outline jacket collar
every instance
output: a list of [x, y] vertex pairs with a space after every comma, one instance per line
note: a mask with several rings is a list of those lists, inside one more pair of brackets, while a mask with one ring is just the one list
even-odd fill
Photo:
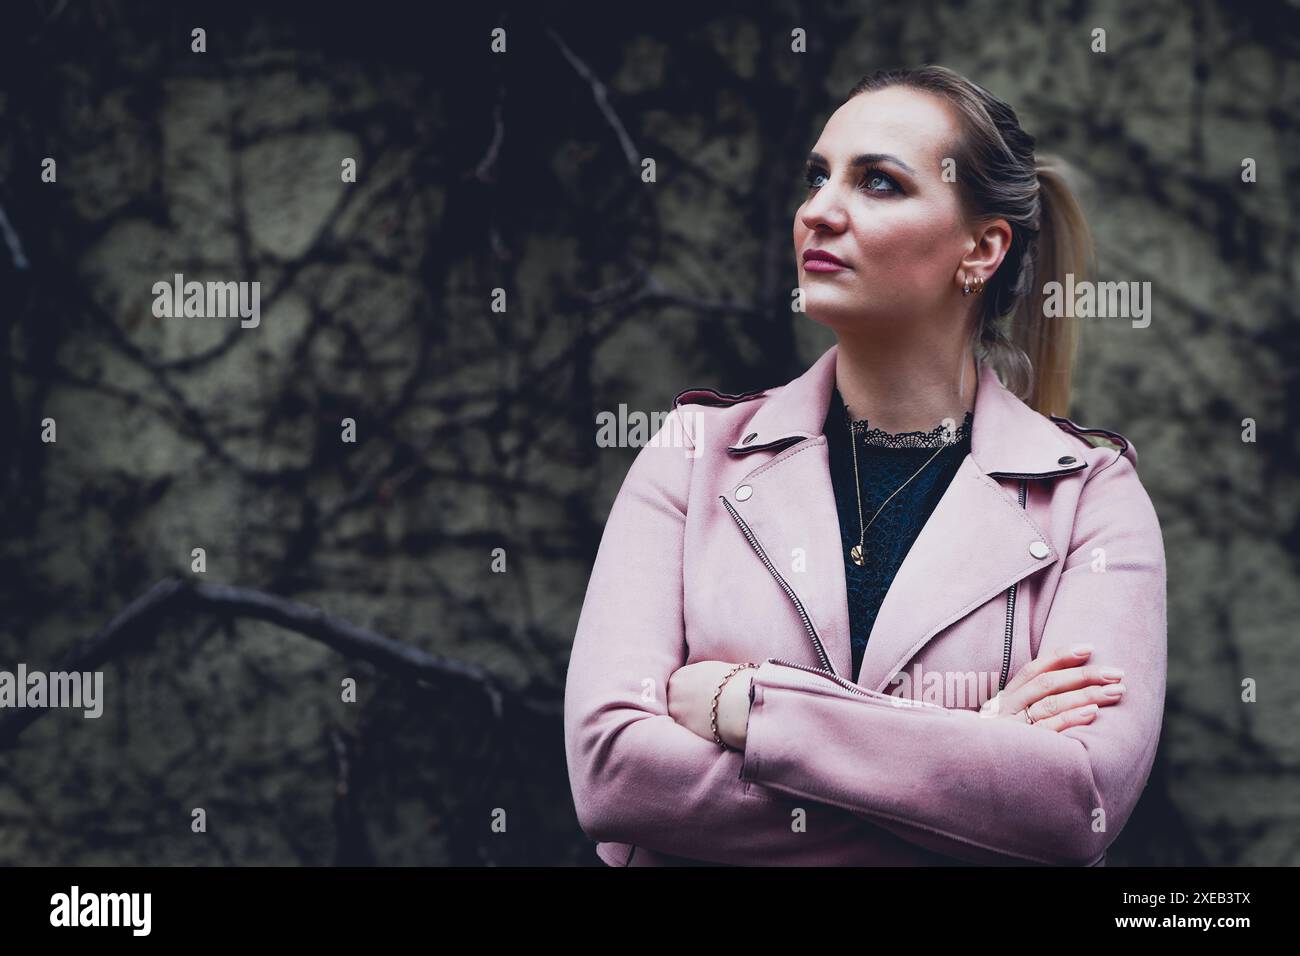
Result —
[[[980, 470], [988, 476], [1042, 478], [1072, 473], [1088, 467], [1054, 422], [1030, 408], [1003, 385], [992, 366], [980, 360], [972, 424], [970, 456]], [[781, 388], [772, 391], [742, 429], [738, 441], [727, 448], [734, 456], [765, 449], [774, 449], [822, 434], [835, 380], [838, 344], [831, 346], [808, 370]]]

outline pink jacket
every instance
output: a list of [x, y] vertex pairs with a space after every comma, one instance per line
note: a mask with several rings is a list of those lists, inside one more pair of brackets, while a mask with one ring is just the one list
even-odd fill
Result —
[[[1036, 413], [1007, 390], [987, 363], [980, 366], [969, 453], [898, 571], [874, 623], [857, 683], [852, 681], [848, 610], [837, 513], [822, 430], [835, 377], [835, 345], [806, 372], [785, 386], [736, 396], [696, 388], [680, 393], [657, 435], [635, 458], [610, 512], [583, 604], [568, 669], [564, 717], [566, 757], [579, 822], [609, 865], [682, 865], [697, 861], [745, 865], [908, 865], [958, 862], [1098, 865], [1129, 817], [1148, 779], [1161, 729], [1166, 677], [1166, 560], [1158, 518], [1136, 471], [1137, 452], [1123, 436]], [[1103, 706], [1091, 724], [1059, 732], [977, 713], [982, 702], [1037, 654], [1086, 642], [1095, 646], [1090, 662], [1124, 668], [1127, 691], [1119, 704]], [[746, 749], [727, 752], [672, 720], [665, 702], [669, 677], [678, 667], [701, 660], [754, 663]]]

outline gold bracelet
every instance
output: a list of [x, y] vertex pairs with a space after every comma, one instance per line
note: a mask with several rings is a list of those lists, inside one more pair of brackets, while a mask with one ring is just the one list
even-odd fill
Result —
[[736, 665], [722, 678], [712, 699], [711, 716], [711, 724], [714, 740], [724, 751], [730, 749], [720, 737], [717, 724], [719, 699], [724, 685], [740, 670], [748, 668], [759, 668], [757, 663], [747, 662]]

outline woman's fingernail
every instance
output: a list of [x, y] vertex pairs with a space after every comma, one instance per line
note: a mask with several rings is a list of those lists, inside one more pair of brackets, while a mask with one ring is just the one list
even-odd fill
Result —
[[1102, 669], [1100, 673], [1103, 679], [1116, 681], [1122, 679], [1124, 675], [1124, 671], [1119, 668], [1108, 667]]
[[1126, 689], [1125, 685], [1122, 683], [1117, 683], [1104, 688], [1103, 693], [1108, 696], [1113, 697], [1117, 697], [1122, 696]]
[[1091, 653], [1093, 649], [1093, 645], [1089, 644], [1080, 644], [1072, 647], [1071, 652], [1076, 656], [1082, 657]]

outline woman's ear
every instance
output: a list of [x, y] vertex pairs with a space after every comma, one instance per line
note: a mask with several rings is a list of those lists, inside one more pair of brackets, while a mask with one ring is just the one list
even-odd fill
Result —
[[970, 280], [982, 279], [985, 284], [991, 281], [1009, 249], [1012, 236], [1011, 228], [1005, 219], [999, 218], [984, 224], [972, 235], [973, 246], [960, 263], [954, 280], [960, 288], [969, 276]]

